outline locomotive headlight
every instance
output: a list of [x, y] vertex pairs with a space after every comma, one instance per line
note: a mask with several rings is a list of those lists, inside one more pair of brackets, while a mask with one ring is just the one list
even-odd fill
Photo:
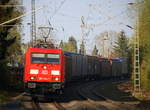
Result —
[[44, 65], [43, 69], [47, 69], [46, 65], [45, 67]]
[[34, 77], [29, 78], [32, 80], [37, 79]]
[[56, 78], [54, 79], [57, 81], [60, 79]]
[[39, 72], [39, 70], [35, 69], [30, 69], [30, 74], [38, 74]]
[[60, 75], [60, 71], [56, 70], [52, 70], [51, 73], [53, 75]]

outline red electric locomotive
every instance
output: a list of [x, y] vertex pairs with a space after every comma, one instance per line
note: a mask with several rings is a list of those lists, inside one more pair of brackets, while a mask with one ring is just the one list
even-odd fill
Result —
[[25, 64], [24, 81], [26, 89], [27, 90], [31, 93], [37, 93], [42, 91], [42, 93], [45, 92], [43, 93], [50, 91], [56, 92], [61, 92], [64, 86], [64, 63], [64, 56], [62, 50], [63, 49], [57, 49], [35, 48], [29, 48], [26, 53], [25, 56]]
[[88, 79], [88, 80], [92, 79], [105, 78], [111, 78], [125, 76], [129, 73], [128, 72], [124, 70], [128, 70], [125, 61], [113, 60], [112, 59], [112, 63], [107, 59], [102, 59], [98, 57], [94, 56], [83, 55], [81, 54], [67, 52], [63, 52], [62, 49], [56, 49], [36, 48], [29, 48], [26, 53], [25, 58], [25, 64], [24, 81], [26, 89], [27, 90], [31, 93], [36, 93], [34, 94], [43, 93], [41, 94], [50, 92], [61, 93], [64, 88], [66, 82], [84, 80]]

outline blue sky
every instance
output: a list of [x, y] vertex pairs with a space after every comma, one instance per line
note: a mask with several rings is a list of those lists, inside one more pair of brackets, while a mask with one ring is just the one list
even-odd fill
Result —
[[[78, 43], [79, 44], [80, 44], [81, 38], [81, 29], [80, 27], [81, 23], [81, 19], [82, 15], [84, 18], [84, 22], [89, 25], [92, 24], [102, 24], [95, 27], [84, 29], [84, 32], [88, 32], [90, 30], [89, 34], [86, 38], [86, 46], [89, 51], [93, 48], [94, 44], [93, 40], [97, 34], [98, 34], [104, 31], [110, 31], [108, 30], [120, 32], [118, 31], [123, 30], [124, 30], [129, 37], [133, 34], [133, 30], [130, 29], [125, 26], [125, 24], [133, 26], [132, 20], [128, 17], [129, 9], [127, 8], [131, 7], [126, 3], [133, 2], [135, 1], [133, 0], [36, 0], [36, 8], [38, 8], [42, 6], [45, 6], [45, 8], [40, 10], [36, 12], [36, 17], [37, 25], [44, 25], [49, 26], [48, 24], [48, 20], [50, 21], [54, 29], [55, 29], [54, 32], [56, 36], [55, 39], [55, 43], [59, 43], [61, 39], [65, 41], [69, 39], [67, 38], [72, 35], [77, 39]], [[30, 26], [25, 26], [24, 29], [24, 34], [25, 32], [24, 38], [23, 38], [25, 42], [29, 41], [31, 39], [30, 30]], [[25, 11], [30, 11], [31, 7], [31, 0], [23, 0], [23, 2], [25, 6]], [[24, 18], [24, 22], [22, 22], [26, 25], [26, 24], [31, 22], [31, 15], [28, 15], [28, 16]], [[118, 24], [121, 23], [123, 24]]]

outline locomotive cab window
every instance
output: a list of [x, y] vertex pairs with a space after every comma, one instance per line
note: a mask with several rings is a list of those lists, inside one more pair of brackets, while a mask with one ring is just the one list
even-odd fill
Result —
[[47, 54], [47, 63], [52, 64], [59, 64], [60, 57], [59, 54]]
[[32, 53], [31, 58], [32, 56], [31, 60], [32, 58], [32, 63], [46, 63], [45, 54], [41, 53]]
[[60, 62], [60, 55], [59, 54], [55, 54], [43, 53], [32, 53], [31, 56], [31, 63], [45, 64], [59, 64]]

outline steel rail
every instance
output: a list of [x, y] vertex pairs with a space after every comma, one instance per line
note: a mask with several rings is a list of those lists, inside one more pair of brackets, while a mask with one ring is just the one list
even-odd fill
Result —
[[32, 96], [32, 102], [31, 103], [33, 110], [42, 110], [39, 104], [39, 101], [38, 103], [36, 98], [35, 100]]
[[67, 109], [63, 107], [60, 103], [56, 102], [54, 102], [53, 105], [59, 110], [65, 110]]

